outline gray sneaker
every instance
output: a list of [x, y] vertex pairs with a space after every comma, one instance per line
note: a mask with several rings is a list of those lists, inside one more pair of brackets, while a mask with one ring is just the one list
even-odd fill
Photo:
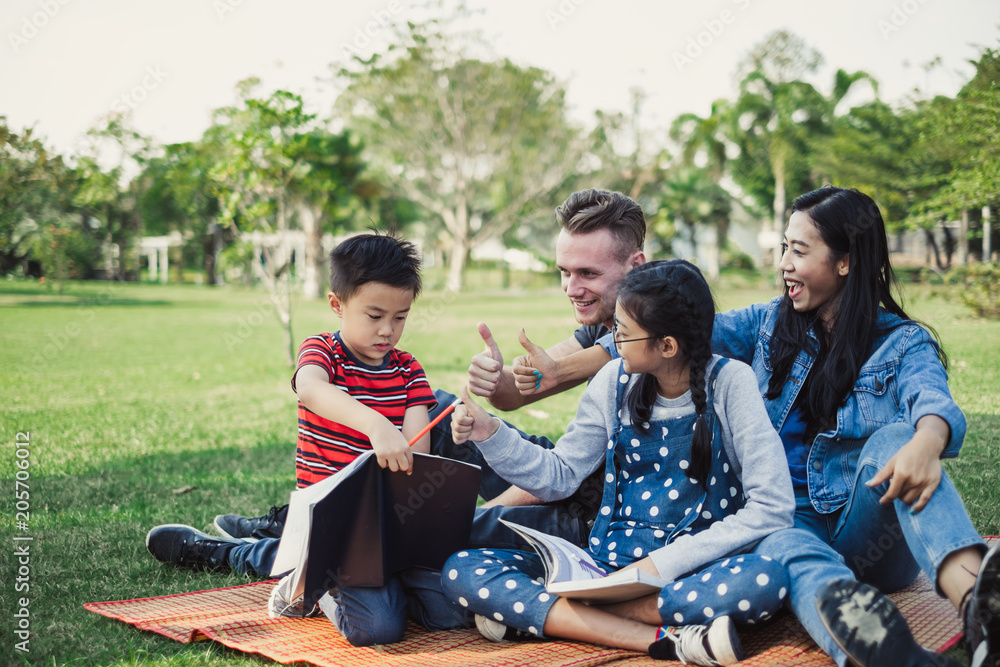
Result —
[[290, 601], [291, 575], [281, 578], [270, 594], [268, 602], [268, 613], [271, 618], [288, 617], [301, 618], [317, 616], [320, 612], [319, 606], [314, 605], [308, 611], [304, 607], [304, 597], [300, 595]]

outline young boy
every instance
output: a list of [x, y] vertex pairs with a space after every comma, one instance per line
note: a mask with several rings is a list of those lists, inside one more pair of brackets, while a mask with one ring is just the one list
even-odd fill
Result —
[[[301, 488], [333, 475], [369, 448], [374, 450], [380, 466], [409, 474], [412, 468], [412, 451], [428, 452], [430, 435], [425, 435], [411, 448], [407, 442], [428, 423], [428, 411], [436, 402], [422, 368], [413, 356], [396, 348], [413, 301], [421, 289], [420, 262], [414, 245], [393, 236], [374, 234], [355, 235], [331, 251], [329, 306], [341, 321], [341, 331], [308, 337], [301, 346], [292, 385], [298, 396], [298, 442], [296, 454], [297, 485]], [[396, 574], [382, 588], [336, 587], [320, 600], [320, 607], [353, 646], [394, 643], [403, 637], [408, 612], [431, 631], [466, 626], [471, 618], [440, 592], [440, 573], [414, 567]], [[255, 542], [209, 536], [189, 526], [172, 524], [156, 527], [147, 535], [147, 548], [160, 561], [204, 569], [227, 569], [269, 576], [280, 539], [266, 537]], [[301, 601], [284, 600], [284, 580], [276, 586], [269, 605], [271, 615], [301, 615]]]

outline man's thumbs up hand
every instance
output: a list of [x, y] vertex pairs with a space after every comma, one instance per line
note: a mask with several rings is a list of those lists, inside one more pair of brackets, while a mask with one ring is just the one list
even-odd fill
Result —
[[485, 351], [473, 357], [469, 369], [469, 380], [468, 385], [471, 392], [476, 395], [487, 398], [492, 397], [499, 385], [503, 363], [503, 357], [486, 323], [478, 323], [477, 328], [485, 344]]
[[513, 363], [513, 374], [516, 386], [521, 395], [530, 395], [542, 392], [552, 388], [558, 384], [556, 363], [543, 348], [531, 342], [522, 327], [519, 333], [519, 342], [528, 354], [516, 358]]

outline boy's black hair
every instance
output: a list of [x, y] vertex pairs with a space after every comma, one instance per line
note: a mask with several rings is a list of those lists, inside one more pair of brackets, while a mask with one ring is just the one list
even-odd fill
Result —
[[412, 290], [414, 298], [419, 294], [421, 287], [420, 267], [421, 263], [419, 252], [413, 243], [399, 238], [392, 232], [381, 234], [374, 230], [372, 232], [351, 237], [337, 245], [330, 253], [330, 290], [342, 300], [347, 302], [364, 284], [376, 282], [399, 288]]
[[[656, 346], [663, 337], [674, 336], [687, 359], [690, 370], [690, 389], [697, 416], [692, 442], [692, 461], [685, 474], [706, 488], [710, 468], [712, 435], [705, 417], [707, 410], [706, 370], [712, 355], [710, 346], [714, 323], [715, 305], [711, 289], [699, 269], [688, 261], [675, 259], [648, 262], [633, 269], [627, 274], [618, 294], [618, 304], [647, 333], [658, 338], [645, 343], [650, 347]], [[645, 434], [657, 396], [657, 381], [654, 375], [644, 372], [625, 396], [626, 410], [634, 426]]]

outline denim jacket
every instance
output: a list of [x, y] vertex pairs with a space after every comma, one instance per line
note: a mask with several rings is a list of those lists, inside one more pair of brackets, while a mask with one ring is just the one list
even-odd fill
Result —
[[[927, 330], [916, 324], [910, 323], [899, 326], [876, 339], [873, 352], [862, 368], [848, 400], [837, 411], [835, 428], [818, 434], [812, 444], [807, 462], [807, 482], [812, 505], [819, 513], [830, 513], [845, 505], [853, 485], [861, 449], [869, 436], [886, 424], [901, 422], [914, 426], [921, 417], [932, 414], [943, 418], [950, 426], [950, 439], [941, 457], [957, 457], [966, 432], [966, 418], [952, 398], [947, 383], [947, 374], [937, 355], [936, 343]], [[716, 315], [713, 334], [713, 352], [746, 362], [754, 370], [762, 397], [766, 394], [772, 369], [770, 361], [770, 339], [779, 315], [780, 297], [770, 301]], [[815, 359], [812, 354], [802, 350], [795, 361], [787, 382], [778, 399], [763, 399], [774, 428], [780, 430]], [[883, 330], [904, 320], [880, 308], [879, 323]]]

